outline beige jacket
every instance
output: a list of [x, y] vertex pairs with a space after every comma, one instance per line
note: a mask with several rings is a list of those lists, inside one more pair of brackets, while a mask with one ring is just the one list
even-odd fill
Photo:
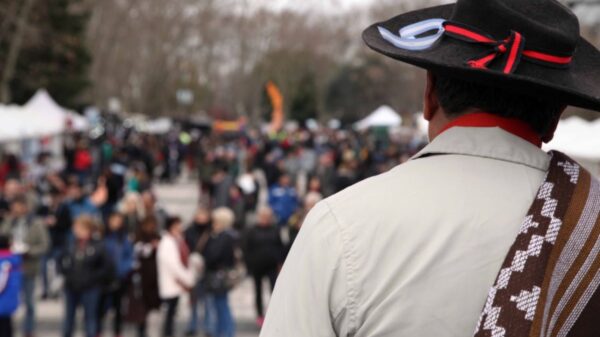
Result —
[[369, 337], [467, 337], [472, 335], [489, 290], [545, 175], [550, 157], [533, 145], [498, 128], [452, 128], [441, 135], [410, 161], [386, 173], [355, 185], [317, 205], [307, 218], [277, 282], [261, 337], [323, 337], [344, 336]]

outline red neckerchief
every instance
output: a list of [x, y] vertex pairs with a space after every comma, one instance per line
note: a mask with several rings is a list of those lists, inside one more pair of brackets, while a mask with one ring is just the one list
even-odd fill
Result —
[[498, 127], [533, 144], [541, 149], [542, 143], [542, 139], [528, 124], [520, 120], [516, 119], [502, 117], [488, 113], [481, 112], [462, 115], [449, 123], [442, 129], [442, 133], [453, 127]]

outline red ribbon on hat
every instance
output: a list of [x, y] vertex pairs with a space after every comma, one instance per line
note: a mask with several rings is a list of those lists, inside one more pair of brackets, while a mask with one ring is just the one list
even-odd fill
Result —
[[467, 42], [488, 45], [493, 47], [493, 51], [489, 52], [482, 56], [467, 61], [467, 64], [474, 68], [487, 69], [489, 64], [500, 56], [505, 56], [506, 58], [502, 71], [506, 75], [514, 72], [522, 59], [542, 64], [548, 66], [563, 68], [567, 66], [571, 63], [573, 56], [564, 56], [551, 54], [533, 50], [525, 49], [525, 38], [520, 32], [512, 31], [508, 38], [501, 40], [496, 40], [487, 34], [472, 27], [448, 21], [443, 24], [445, 31], [445, 35]]

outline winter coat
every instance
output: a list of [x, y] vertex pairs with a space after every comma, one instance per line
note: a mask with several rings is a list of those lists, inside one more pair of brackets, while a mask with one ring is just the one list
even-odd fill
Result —
[[65, 281], [65, 288], [69, 290], [78, 292], [98, 287], [104, 287], [116, 276], [115, 268], [104, 244], [100, 241], [92, 240], [85, 243], [77, 242], [71, 243], [59, 260], [59, 271], [63, 274]]
[[104, 245], [111, 259], [116, 271], [116, 277], [120, 280], [124, 280], [132, 270], [133, 262], [133, 245], [124, 233], [116, 233], [112, 232], [107, 234], [104, 239]]
[[161, 303], [159, 294], [157, 260], [157, 249], [153, 246], [152, 241], [161, 239], [157, 234], [156, 237], [149, 237], [148, 240], [139, 240], [135, 242], [134, 249], [135, 260], [134, 267], [134, 278], [136, 274], [139, 278], [133, 282], [138, 282], [141, 287], [145, 306], [148, 311], [159, 308]]
[[22, 261], [20, 256], [13, 254], [9, 251], [4, 251], [0, 250], [0, 317], [10, 316], [18, 309], [19, 303], [19, 296], [21, 288], [21, 267]]
[[209, 239], [202, 253], [205, 260], [205, 264], [207, 272], [212, 272], [231, 268], [235, 266], [235, 237], [229, 232], [221, 232], [221, 233], [212, 235]]
[[243, 247], [245, 257], [248, 270], [252, 273], [259, 273], [277, 269], [279, 265], [283, 262], [284, 247], [281, 238], [280, 233], [277, 227], [272, 226], [270, 227], [255, 227], [248, 230], [244, 238]]
[[23, 244], [27, 245], [28, 249], [26, 253], [23, 257], [23, 264], [22, 268], [24, 277], [34, 277], [39, 273], [41, 257], [48, 251], [50, 244], [50, 240], [48, 232], [43, 223], [38, 219], [32, 216], [27, 216], [29, 217], [18, 219], [9, 216], [0, 227], [0, 234], [9, 236], [14, 238], [13, 233], [14, 226], [20, 221], [25, 221], [26, 230]]
[[163, 235], [159, 245], [157, 255], [158, 276], [159, 284], [159, 294], [162, 299], [169, 299], [177, 297], [187, 292], [187, 288], [192, 288], [196, 281], [196, 276], [194, 272], [186, 266], [182, 258], [180, 243], [186, 245], [183, 241], [179, 242], [175, 237], [168, 233]]
[[210, 223], [204, 224], [199, 224], [194, 222], [185, 230], [184, 236], [186, 243], [191, 251], [195, 251], [197, 249], [198, 243], [200, 239], [203, 235], [211, 230], [211, 226]]
[[283, 187], [279, 185], [274, 185], [269, 191], [269, 204], [272, 209], [277, 217], [280, 224], [286, 223], [290, 217], [296, 210], [299, 204], [297, 194], [294, 188], [290, 187]]

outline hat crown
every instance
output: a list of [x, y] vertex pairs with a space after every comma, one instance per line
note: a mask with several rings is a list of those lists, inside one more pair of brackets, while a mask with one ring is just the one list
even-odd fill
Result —
[[527, 42], [527, 48], [563, 55], [572, 55], [577, 45], [580, 36], [578, 19], [567, 7], [554, 0], [458, 0], [451, 20], [472, 26], [484, 31], [498, 39], [503, 39], [510, 35], [511, 31], [516, 31], [522, 34]]

